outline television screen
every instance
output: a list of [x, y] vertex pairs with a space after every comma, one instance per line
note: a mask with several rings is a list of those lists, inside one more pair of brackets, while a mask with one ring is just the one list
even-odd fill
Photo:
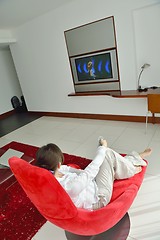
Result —
[[111, 60], [110, 52], [106, 52], [108, 53], [97, 54], [85, 57], [76, 58], [75, 61], [76, 70], [78, 79], [78, 81], [93, 80], [105, 79], [109, 79], [113, 77], [112, 71]]

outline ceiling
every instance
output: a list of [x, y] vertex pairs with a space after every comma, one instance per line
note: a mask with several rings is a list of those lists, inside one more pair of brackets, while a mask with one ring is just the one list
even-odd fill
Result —
[[74, 0], [0, 0], [0, 30], [6, 30], [13, 29], [37, 17], [46, 13], [47, 12], [57, 8]]

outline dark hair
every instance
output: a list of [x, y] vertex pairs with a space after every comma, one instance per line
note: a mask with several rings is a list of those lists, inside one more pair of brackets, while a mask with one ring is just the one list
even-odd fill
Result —
[[63, 163], [64, 161], [64, 157], [62, 152], [58, 146], [52, 143], [48, 143], [50, 144], [45, 145], [40, 148], [39, 149], [36, 154], [36, 161], [35, 165], [46, 169], [49, 170], [55, 171], [57, 169], [58, 163]]

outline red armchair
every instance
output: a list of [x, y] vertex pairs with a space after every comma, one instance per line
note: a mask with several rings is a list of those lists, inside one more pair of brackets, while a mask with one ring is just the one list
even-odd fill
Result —
[[112, 227], [121, 220], [126, 213], [130, 207], [134, 199], [143, 180], [146, 169], [146, 167], [143, 167], [142, 172], [129, 179], [123, 180], [117, 180], [114, 182], [114, 186], [112, 198], [110, 203], [105, 207], [94, 211], [90, 211], [76, 208], [72, 201], [68, 195], [55, 178], [49, 171], [32, 165], [23, 160], [16, 157], [9, 158], [10, 167], [18, 181], [32, 202], [37, 208], [42, 215], [49, 221], [54, 224], [66, 230], [75, 234], [87, 236], [98, 234], [104, 232]]

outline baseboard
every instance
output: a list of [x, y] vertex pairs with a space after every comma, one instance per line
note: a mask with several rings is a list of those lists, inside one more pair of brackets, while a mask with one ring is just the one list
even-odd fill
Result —
[[15, 113], [15, 112], [14, 108], [13, 110], [6, 112], [7, 113], [0, 114], [0, 119], [3, 119]]
[[[63, 117], [66, 118], [77, 118], [88, 119], [105, 120], [121, 121], [134, 122], [144, 122], [146, 121], [146, 117], [144, 116], [136, 116], [120, 115], [116, 115], [100, 114], [96, 114], [78, 113], [74, 113], [56, 112], [36, 112], [30, 111], [28, 112], [36, 114], [43, 116]], [[155, 117], [155, 123], [160, 123], [160, 117]], [[148, 117], [148, 122], [151, 123], [152, 121], [152, 117]]]

